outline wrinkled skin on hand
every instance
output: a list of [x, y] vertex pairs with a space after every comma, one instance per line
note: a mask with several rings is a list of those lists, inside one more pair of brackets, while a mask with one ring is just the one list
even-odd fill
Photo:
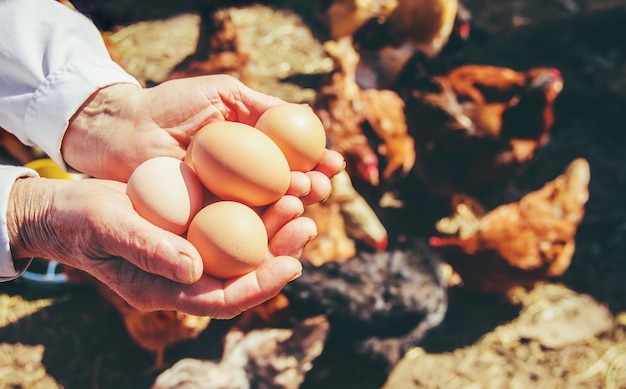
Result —
[[161, 229], [144, 220], [135, 212], [129, 199], [125, 194], [125, 184], [115, 181], [96, 179], [73, 181], [38, 178], [19, 179], [12, 189], [8, 217], [12, 253], [15, 258], [36, 257], [54, 259], [87, 272], [108, 285], [135, 307], [141, 310], [178, 310], [197, 315], [205, 315], [217, 318], [229, 318], [274, 296], [288, 282], [300, 274], [301, 266], [297, 259], [307, 241], [313, 238], [318, 230], [312, 220], [302, 217], [303, 204], [296, 196], [286, 196], [263, 211], [262, 216], [270, 237], [270, 249], [263, 264], [251, 273], [224, 281], [203, 274], [201, 259], [196, 249], [184, 238]]
[[[63, 139], [62, 151], [65, 161], [75, 169], [94, 177], [111, 179], [126, 182], [135, 167], [147, 159], [158, 156], [167, 156], [183, 159], [188, 145], [195, 133], [208, 123], [221, 120], [236, 121], [250, 125], [254, 125], [262, 113], [274, 105], [285, 102], [281, 99], [250, 89], [234, 77], [226, 75], [211, 75], [167, 81], [155, 87], [143, 89], [131, 84], [117, 84], [103, 89], [93, 95], [72, 119]], [[292, 185], [288, 193], [302, 197], [305, 202], [316, 202], [329, 196], [330, 184], [327, 178], [342, 168], [343, 158], [336, 152], [328, 150], [314, 171], [306, 173], [292, 172]]]
[[264, 111], [283, 100], [250, 89], [231, 76], [214, 75], [169, 81], [153, 88], [143, 89], [130, 84], [117, 84], [97, 91], [74, 115], [64, 136], [61, 149], [65, 162], [73, 168], [96, 178], [76, 181], [29, 178], [18, 179], [11, 191], [7, 216], [11, 252], [14, 259], [34, 257], [52, 259], [87, 272], [109, 286], [130, 304], [139, 310], [175, 310], [218, 318], [230, 318], [273, 297], [291, 280], [299, 276], [302, 268], [298, 260], [305, 244], [316, 236], [317, 228], [312, 220], [302, 216], [304, 204], [322, 201], [331, 194], [330, 178], [344, 168], [343, 156], [328, 149], [317, 167], [308, 173], [292, 172], [289, 192], [274, 204], [257, 210], [263, 219], [270, 239], [265, 261], [253, 272], [224, 281], [203, 274], [202, 262], [198, 252], [186, 239], [152, 225], [137, 214], [125, 192], [125, 183], [136, 166], [154, 156], [168, 156], [183, 159], [190, 140], [204, 125], [217, 120], [237, 121], [253, 125]]

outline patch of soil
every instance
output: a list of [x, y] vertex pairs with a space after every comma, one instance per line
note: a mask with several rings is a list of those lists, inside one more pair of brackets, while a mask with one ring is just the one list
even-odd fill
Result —
[[[508, 66], [519, 70], [534, 66], [554, 66], [563, 73], [565, 88], [556, 105], [556, 121], [550, 142], [533, 164], [506, 187], [480, 194], [487, 207], [511, 200], [517, 195], [537, 188], [561, 173], [573, 158], [585, 157], [591, 165], [590, 200], [577, 236], [577, 249], [571, 267], [558, 281], [570, 290], [590, 295], [616, 315], [626, 310], [626, 166], [626, 131], [626, 0], [464, 0], [473, 15], [473, 35], [468, 45], [460, 52], [441, 59], [448, 66], [474, 62]], [[149, 370], [154, 362], [153, 356], [130, 340], [118, 315], [104, 306], [95, 292], [88, 288], [78, 288], [58, 293], [34, 290], [18, 280], [2, 285], [0, 304], [0, 338], [4, 344], [0, 356], [12, 355], [7, 346], [26, 363], [14, 364], [10, 377], [0, 365], [0, 387], [53, 388], [51, 381], [64, 388], [149, 388], [158, 373]], [[425, 339], [421, 348], [406, 357], [415, 363], [404, 361], [406, 369], [422, 373], [419, 380], [411, 376], [400, 387], [455, 387], [472, 384], [478, 387], [502, 387], [492, 377], [509, 378], [506, 382], [535, 387], [558, 387], [565, 377], [577, 376], [580, 381], [571, 381], [569, 387], [626, 387], [626, 382], [609, 380], [611, 371], [594, 364], [609, 352], [623, 357], [624, 327], [619, 324], [591, 340], [558, 350], [549, 350], [532, 340], [524, 340], [513, 345], [491, 336], [500, 325], [512, 322], [520, 315], [520, 307], [455, 288], [450, 295], [449, 309], [445, 322]], [[281, 58], [291, 65], [286, 74], [268, 74], [258, 88], [291, 100], [304, 101], [311, 97], [310, 90], [279, 82], [283, 77], [305, 71], [297, 65], [311, 63], [294, 57], [298, 53], [319, 53], [319, 23], [312, 18], [311, 10], [317, 2], [271, 1], [274, 6], [297, 11], [295, 20], [292, 14], [281, 14], [281, 20], [294, 24], [283, 28], [290, 34], [301, 34], [299, 50], [272, 52], [271, 46], [259, 46], [259, 55]], [[102, 28], [111, 28], [113, 22], [122, 24], [193, 11], [196, 3], [190, 0], [168, 1], [119, 1], [89, 3], [94, 17]], [[384, 372], [352, 366], [332, 365], [332, 360], [320, 358], [304, 387], [338, 387], [380, 388], [386, 379]], [[219, 359], [222, 336], [229, 325], [229, 321], [216, 321], [195, 341], [178, 344], [166, 351], [166, 360], [173, 363], [184, 357]], [[279, 20], [266, 17], [251, 18], [259, 38], [270, 31], [280, 30]], [[440, 379], [471, 370], [471, 378], [461, 381]], [[230, 6], [244, 8], [246, 2], [230, 2]], [[30, 349], [32, 359], [23, 357]], [[472, 369], [459, 369], [464, 363]], [[514, 371], [523, 371], [521, 379]]]

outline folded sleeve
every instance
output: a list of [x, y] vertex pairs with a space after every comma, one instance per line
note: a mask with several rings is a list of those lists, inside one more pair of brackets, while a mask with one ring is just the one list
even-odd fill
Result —
[[7, 211], [9, 196], [13, 183], [18, 179], [24, 177], [37, 177], [38, 175], [34, 170], [18, 166], [0, 165], [0, 282], [4, 281], [8, 281], [18, 277], [24, 272], [30, 263], [32, 259], [20, 259], [19, 262], [13, 260], [10, 249], [8, 232], [7, 227]]
[[0, 89], [0, 126], [14, 135], [23, 143], [29, 146], [38, 146], [60, 166], [67, 169], [60, 152], [62, 139], [71, 118], [81, 105], [98, 89], [117, 83], [131, 83], [140, 86], [137, 80], [112, 61], [99, 31], [90, 19], [53, 0], [0, 0]]

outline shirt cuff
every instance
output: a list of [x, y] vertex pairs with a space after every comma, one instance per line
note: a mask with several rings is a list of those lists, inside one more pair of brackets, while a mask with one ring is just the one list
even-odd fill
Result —
[[33, 259], [20, 259], [19, 263], [15, 263], [11, 254], [7, 224], [7, 213], [9, 197], [12, 187], [16, 180], [23, 177], [38, 177], [37, 172], [28, 168], [16, 166], [0, 166], [0, 282], [5, 281], [9, 281], [18, 277], [27, 269]]
[[82, 59], [77, 61], [69, 62], [48, 76], [35, 92], [26, 109], [25, 116], [25, 127], [29, 138], [63, 169], [67, 171], [67, 167], [61, 154], [61, 145], [63, 137], [71, 119], [81, 105], [94, 93], [101, 88], [120, 83], [130, 83], [141, 87], [138, 81], [113, 61]]

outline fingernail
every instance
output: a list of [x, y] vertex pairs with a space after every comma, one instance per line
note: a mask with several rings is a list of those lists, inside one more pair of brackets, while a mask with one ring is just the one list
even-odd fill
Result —
[[290, 282], [295, 280], [301, 276], [302, 274], [302, 272], [299, 272], [295, 274], [289, 281]]
[[195, 270], [194, 261], [190, 258], [179, 254], [179, 258], [174, 276], [176, 280], [182, 283], [191, 284], [195, 279]]

